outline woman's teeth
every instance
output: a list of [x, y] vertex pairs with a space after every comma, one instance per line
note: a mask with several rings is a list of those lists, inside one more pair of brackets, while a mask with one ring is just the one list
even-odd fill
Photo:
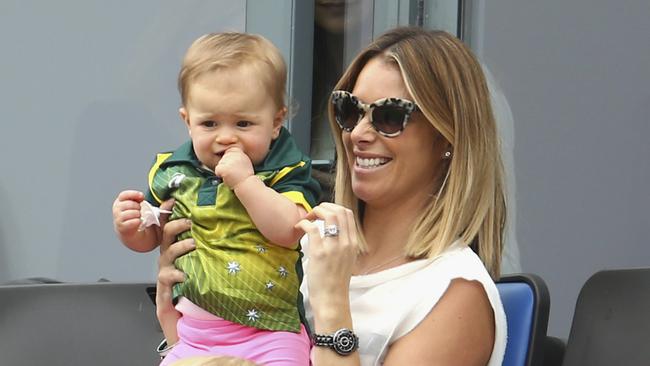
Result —
[[356, 161], [357, 166], [364, 168], [374, 168], [382, 165], [388, 162], [390, 160], [386, 158], [362, 158], [358, 157], [357, 156]]

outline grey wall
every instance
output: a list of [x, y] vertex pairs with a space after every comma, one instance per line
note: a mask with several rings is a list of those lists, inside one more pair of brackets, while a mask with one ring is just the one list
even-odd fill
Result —
[[[175, 146], [185, 139], [185, 131], [177, 116], [178, 98], [174, 83], [182, 54], [193, 38], [210, 31], [246, 29], [246, 1], [97, 1], [65, 0], [60, 2], [4, 0], [0, 4], [0, 109], [0, 154], [3, 158], [0, 186], [0, 282], [34, 276], [44, 276], [69, 281], [94, 281], [102, 277], [117, 281], [154, 279], [156, 254], [137, 255], [122, 247], [112, 233], [110, 207], [116, 193], [125, 187], [144, 188], [144, 177], [155, 151]], [[650, 266], [649, 228], [650, 137], [650, 19], [650, 3], [645, 0], [600, 1], [542, 1], [491, 0], [475, 2], [473, 45], [507, 97], [513, 113], [517, 191], [517, 232], [523, 270], [542, 275], [550, 287], [552, 299], [550, 334], [567, 337], [578, 289], [593, 272], [605, 268]]]
[[598, 1], [582, 0], [565, 1], [557, 0], [538, 1], [492, 0], [475, 2], [479, 17], [472, 19], [476, 28], [472, 38], [474, 47], [491, 70], [508, 98], [514, 117], [516, 179], [517, 183], [517, 229], [523, 270], [540, 274], [546, 280], [551, 292], [551, 314], [548, 333], [567, 338], [578, 292], [589, 276], [598, 270], [610, 268], [650, 266], [650, 192], [650, 142], [650, 17], [650, 3], [646, 0]]
[[246, 2], [220, 1], [86, 1], [82, 0], [48, 1], [3, 0], [0, 4], [0, 108], [2, 115], [0, 126], [0, 155], [3, 159], [0, 181], [0, 282], [34, 276], [44, 276], [66, 281], [94, 281], [102, 277], [115, 281], [155, 279], [156, 254], [142, 255], [125, 250], [112, 233], [111, 204], [116, 194], [124, 188], [146, 188], [146, 173], [156, 151], [173, 148], [186, 139], [186, 131], [178, 116], [179, 99], [176, 89], [176, 78], [183, 52], [198, 35], [213, 31], [245, 29]]

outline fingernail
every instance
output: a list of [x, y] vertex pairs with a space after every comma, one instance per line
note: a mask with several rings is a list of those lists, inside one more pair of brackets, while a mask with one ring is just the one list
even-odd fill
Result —
[[196, 246], [194, 239], [191, 239], [190, 243], [190, 247], [192, 248], [195, 248]]
[[188, 225], [191, 226], [192, 225], [192, 221], [189, 219], [187, 219], [185, 220]]

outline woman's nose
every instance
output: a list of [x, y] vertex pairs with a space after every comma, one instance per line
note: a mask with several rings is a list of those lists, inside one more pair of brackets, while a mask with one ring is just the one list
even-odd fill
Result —
[[351, 140], [356, 143], [365, 142], [371, 142], [376, 136], [376, 132], [372, 126], [369, 118], [369, 114], [367, 112], [358, 122], [355, 126], [350, 133]]

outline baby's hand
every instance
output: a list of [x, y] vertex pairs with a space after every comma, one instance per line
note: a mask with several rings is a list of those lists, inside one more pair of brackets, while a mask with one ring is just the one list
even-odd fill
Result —
[[113, 204], [112, 209], [114, 225], [114, 228], [121, 238], [127, 238], [136, 234], [141, 222], [141, 207], [140, 202], [144, 201], [144, 194], [141, 192], [133, 190], [126, 190], [119, 193]]
[[225, 184], [234, 189], [234, 187], [245, 179], [254, 174], [254, 171], [252, 163], [249, 157], [238, 147], [232, 147], [226, 151], [215, 168], [215, 174], [221, 178]]

